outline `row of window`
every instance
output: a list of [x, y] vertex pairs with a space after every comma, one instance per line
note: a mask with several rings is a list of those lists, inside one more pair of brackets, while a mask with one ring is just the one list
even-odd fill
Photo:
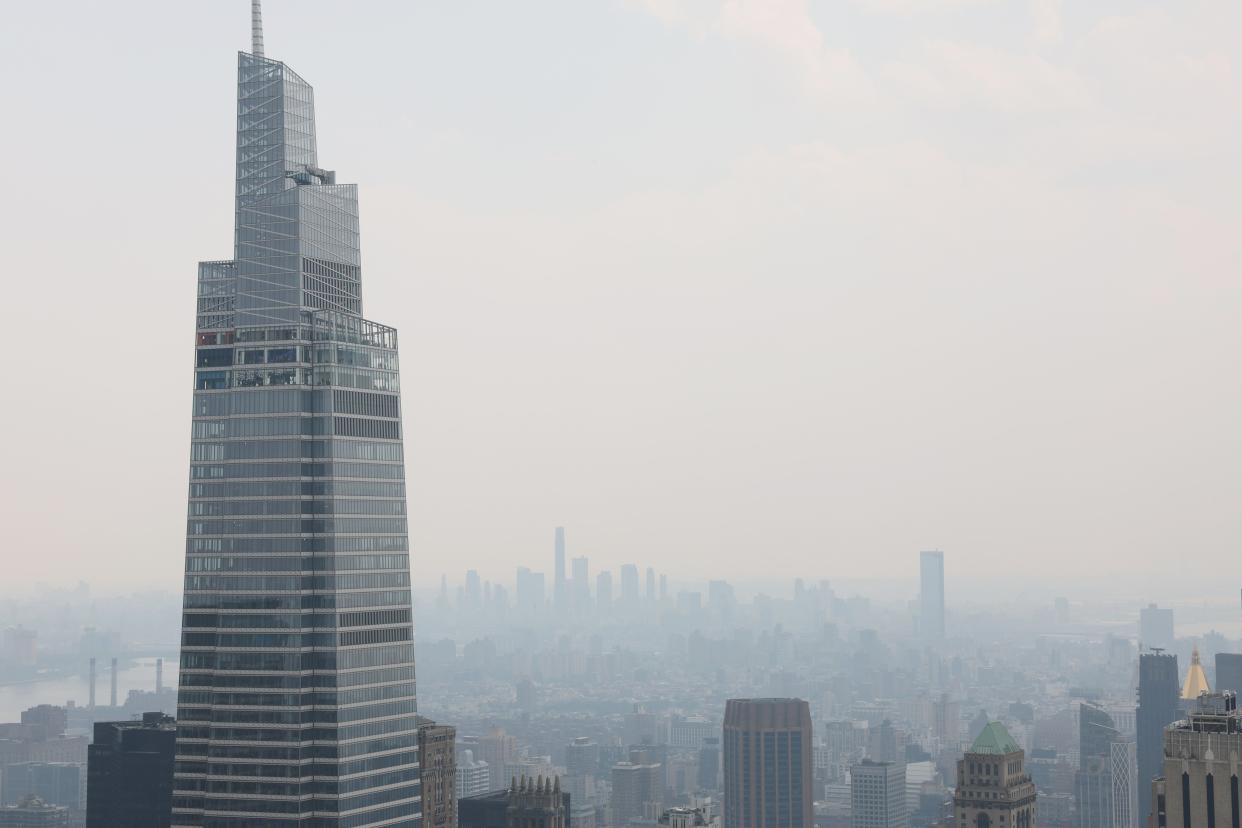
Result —
[[220, 483], [194, 483], [190, 485], [190, 498], [226, 498], [246, 497], [257, 498], [296, 497], [362, 497], [405, 498], [405, 483], [330, 481], [309, 480], [305, 481], [267, 481]]
[[197, 441], [192, 444], [192, 461], [199, 462], [241, 460], [305, 458], [309, 459], [328, 458], [352, 460], [399, 462], [404, 460], [401, 443], [364, 440], [285, 439], [263, 440], [240, 440], [228, 442], [209, 442]]
[[404, 465], [354, 462], [312, 462], [298, 463], [280, 462], [258, 463], [236, 462], [229, 464], [191, 464], [191, 479], [198, 480], [253, 478], [309, 477], [354, 478], [404, 480]]
[[347, 515], [402, 516], [406, 514], [405, 500], [372, 500], [368, 499], [338, 500], [289, 499], [281, 500], [190, 501], [189, 516], [194, 517], [305, 515]]
[[370, 645], [413, 640], [412, 630], [408, 625], [399, 627], [382, 627], [345, 632], [339, 634], [341, 646]]
[[184, 608], [189, 609], [242, 610], [305, 610], [339, 608], [344, 609], [368, 608], [409, 605], [411, 598], [410, 590], [374, 590], [362, 592], [333, 594], [311, 593], [296, 595], [259, 595], [255, 594], [233, 595], [214, 593], [192, 593], [184, 596]]
[[295, 553], [371, 553], [408, 552], [408, 539], [400, 536], [374, 536], [368, 537], [270, 538], [191, 538], [187, 542], [187, 553], [245, 553], [268, 554]]
[[270, 572], [291, 571], [327, 571], [388, 570], [409, 571], [409, 555], [397, 554], [393, 555], [346, 555], [331, 557], [257, 557], [191, 556], [187, 558], [186, 572], [198, 572], [266, 571]]
[[415, 697], [413, 684], [389, 684], [380, 686], [341, 691], [312, 690], [295, 693], [216, 692], [209, 690], [182, 690], [178, 695], [179, 704], [188, 707], [196, 705], [212, 706], [290, 707], [329, 706], [334, 707], [409, 698]]
[[306, 518], [302, 519], [244, 519], [188, 520], [188, 535], [220, 535], [241, 534], [245, 535], [290, 534], [407, 534], [407, 521], [403, 518], [335, 518], [329, 519]]
[[240, 575], [205, 575], [187, 574], [185, 578], [185, 590], [190, 591], [261, 591], [266, 592], [312, 590], [374, 589], [409, 586], [409, 572], [392, 572], [377, 574], [354, 574], [289, 576], [263, 575], [244, 576]]

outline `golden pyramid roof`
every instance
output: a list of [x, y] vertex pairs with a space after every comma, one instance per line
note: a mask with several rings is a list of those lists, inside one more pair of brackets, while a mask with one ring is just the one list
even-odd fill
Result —
[[1211, 692], [1200, 660], [1200, 656], [1196, 644], [1192, 653], [1192, 661], [1184, 683], [1181, 695], [1182, 699], [1196, 699], [1202, 693]]

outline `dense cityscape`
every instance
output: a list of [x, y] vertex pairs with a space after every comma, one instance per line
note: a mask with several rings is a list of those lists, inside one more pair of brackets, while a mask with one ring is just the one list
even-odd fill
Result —
[[313, 89], [293, 68], [265, 54], [261, 4], [252, 0], [250, 50], [238, 54], [234, 256], [199, 263], [183, 593], [96, 594], [88, 584], [10, 591], [0, 615], [0, 828], [205, 828], [415, 826], [446, 828], [1221, 828], [1240, 825], [1238, 766], [1242, 751], [1242, 640], [1221, 630], [1238, 630], [1239, 606], [1172, 599], [1094, 594], [1069, 580], [1064, 595], [999, 590], [956, 568], [953, 548], [896, 551], [886, 584], [809, 577], [761, 584], [712, 572], [688, 579], [668, 561], [601, 565], [574, 543], [573, 526], [549, 527], [546, 557], [515, 564], [512, 577], [491, 579], [467, 563], [434, 581], [411, 563], [397, 330], [363, 316], [357, 188], [319, 164]]

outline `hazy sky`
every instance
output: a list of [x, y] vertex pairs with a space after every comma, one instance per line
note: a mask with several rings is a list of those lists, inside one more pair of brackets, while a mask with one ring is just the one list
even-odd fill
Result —
[[[1216, 564], [1234, 570], [1242, 537], [1242, 86], [1242, 3], [1231, 0], [426, 0], [418, 2], [267, 1], [266, 48], [316, 86], [321, 164], [361, 187], [365, 313], [400, 330], [415, 583], [424, 588], [471, 565], [507, 580], [518, 562], [551, 566], [552, 526], [565, 524], [571, 551], [600, 564], [651, 563], [680, 577], [913, 576], [919, 548], [945, 548], [950, 577], [969, 571], [1006, 578], [1134, 567], [1151, 579], [1202, 577]], [[1, 33], [4, 295], [4, 570], [17, 578], [178, 585], [183, 563], [196, 261], [231, 256], [236, 50], [249, 47], [245, 0], [84, 2], [8, 3]], [[1236, 594], [1237, 579], [1211, 577], [1213, 589]]]

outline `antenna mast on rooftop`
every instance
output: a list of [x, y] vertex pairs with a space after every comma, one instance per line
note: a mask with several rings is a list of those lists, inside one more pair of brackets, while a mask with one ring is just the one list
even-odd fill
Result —
[[264, 49], [262, 19], [261, 0], [252, 0], [252, 54], [259, 57], [264, 57]]

